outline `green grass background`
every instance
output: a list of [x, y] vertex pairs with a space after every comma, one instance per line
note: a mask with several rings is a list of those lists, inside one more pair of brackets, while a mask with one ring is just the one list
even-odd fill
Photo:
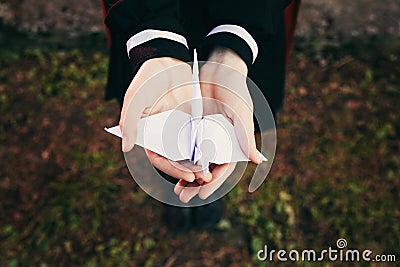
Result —
[[[272, 249], [311, 249], [320, 250], [336, 246], [337, 238], [345, 238], [352, 249], [370, 249], [376, 254], [395, 254], [399, 263], [400, 225], [400, 47], [398, 42], [386, 42], [382, 40], [354, 40], [338, 46], [326, 46], [317, 49], [311, 44], [298, 40], [288, 66], [285, 105], [278, 115], [278, 146], [274, 164], [266, 182], [253, 195], [247, 192], [249, 177], [244, 177], [237, 187], [225, 198], [226, 212], [217, 227], [206, 231], [191, 230], [187, 235], [176, 235], [167, 230], [161, 219], [162, 205], [149, 197], [139, 189], [127, 171], [118, 141], [104, 132], [101, 127], [117, 124], [119, 109], [117, 102], [104, 102], [103, 97], [108, 62], [106, 49], [90, 50], [81, 48], [40, 46], [19, 48], [5, 47], [0, 54], [0, 266], [264, 266], [268, 263], [258, 261], [255, 253], [265, 245]], [[316, 263], [298, 262], [287, 264], [308, 266]], [[317, 264], [328, 266], [345, 264], [323, 262]], [[387, 266], [375, 263], [358, 263], [362, 265]]]

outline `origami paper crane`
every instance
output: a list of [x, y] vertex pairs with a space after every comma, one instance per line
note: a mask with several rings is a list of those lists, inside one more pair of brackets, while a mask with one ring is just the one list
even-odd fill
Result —
[[[194, 51], [194, 58], [192, 80], [192, 108], [191, 115], [176, 109], [163, 112], [140, 119], [137, 126], [137, 137], [136, 144], [174, 161], [189, 160], [196, 165], [200, 165], [206, 175], [210, 163], [220, 164], [244, 161], [249, 161], [248, 157], [244, 153], [241, 148], [233, 126], [222, 114], [215, 114], [203, 116], [203, 107], [202, 98], [199, 80], [199, 70], [196, 51]], [[119, 125], [109, 128], [105, 128], [106, 131], [121, 138], [122, 136]], [[259, 152], [261, 161], [267, 161], [267, 159]]]

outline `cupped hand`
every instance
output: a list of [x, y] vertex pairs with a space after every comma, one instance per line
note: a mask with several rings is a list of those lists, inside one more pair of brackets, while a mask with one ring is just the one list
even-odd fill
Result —
[[[204, 115], [215, 114], [223, 114], [233, 124], [237, 138], [243, 151], [251, 161], [257, 164], [261, 163], [260, 156], [257, 150], [254, 136], [253, 105], [251, 97], [246, 83], [247, 71], [247, 67], [245, 63], [236, 53], [229, 49], [215, 49], [206, 63], [200, 68], [200, 79], [203, 101], [203, 111]], [[202, 199], [206, 199], [219, 188], [234, 170], [236, 163], [230, 163], [228, 164], [214, 165], [210, 168], [211, 174], [211, 181], [205, 181], [201, 179], [191, 182], [181, 179], [175, 187], [174, 191], [179, 197], [182, 202], [186, 203], [195, 196], [197, 195]]]
[[[192, 72], [191, 68], [188, 64], [176, 59], [167, 57], [149, 59], [142, 65], [129, 86], [125, 95], [119, 124], [122, 132], [122, 148], [123, 152], [127, 152], [131, 151], [135, 144], [137, 133], [137, 125], [140, 118], [176, 108], [178, 108], [190, 114], [191, 86]], [[173, 162], [162, 156], [149, 150], [145, 149], [147, 156], [152, 164], [161, 171], [171, 176], [185, 181], [192, 182], [197, 178], [209, 181], [211, 178], [211, 174], [205, 175], [201, 171], [193, 170], [190, 165], [185, 166], [177, 162]]]

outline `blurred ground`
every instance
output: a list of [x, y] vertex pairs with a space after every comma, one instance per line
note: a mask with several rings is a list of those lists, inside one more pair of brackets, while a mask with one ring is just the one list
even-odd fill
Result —
[[[297, 35], [308, 40], [330, 42], [341, 41], [349, 37], [370, 35], [400, 37], [400, 0], [387, 0], [383, 1], [363, 0], [348, 1], [344, 0], [303, 0], [299, 21]], [[84, 1], [74, 0], [65, 1], [61, 0], [48, 1], [44, 0], [3, 0], [0, 4], [0, 24], [12, 26], [24, 32], [39, 33], [47, 35], [51, 33], [66, 33], [70, 36], [98, 33], [103, 31], [103, 24], [101, 20], [100, 1], [96, 0], [88, 0]]]
[[370, 249], [375, 253], [394, 254], [399, 261], [400, 227], [399, 191], [400, 187], [400, 106], [400, 44], [393, 41], [357, 39], [344, 44], [314, 49], [313, 43], [301, 41], [296, 42], [288, 70], [285, 105], [278, 117], [278, 147], [275, 161], [268, 179], [259, 190], [252, 194], [247, 193], [248, 177], [244, 177], [240, 183], [225, 199], [227, 207], [224, 218], [216, 228], [205, 231], [191, 231], [186, 237], [171, 234], [160, 219], [161, 205], [143, 193], [130, 177], [121, 153], [119, 141], [103, 131], [102, 127], [117, 124], [118, 104], [102, 101], [107, 67], [107, 53], [104, 46], [83, 46], [92, 42], [104, 44], [104, 39], [78, 41], [71, 47], [56, 45], [43, 46], [47, 41], [21, 46], [4, 45], [0, 50], [0, 181], [0, 266], [265, 266], [265, 262], [256, 261], [256, 252], [265, 245], [272, 249], [311, 249], [320, 250], [335, 247], [337, 238], [346, 238], [350, 248]]

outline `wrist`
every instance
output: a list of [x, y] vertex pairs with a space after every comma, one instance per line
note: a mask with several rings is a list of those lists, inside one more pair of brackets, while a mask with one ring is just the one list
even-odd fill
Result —
[[211, 53], [208, 58], [208, 61], [213, 62], [214, 62], [226, 65], [238, 71], [242, 74], [246, 76], [247, 76], [248, 70], [247, 66], [244, 60], [235, 52], [231, 49], [223, 47], [216, 47]]

